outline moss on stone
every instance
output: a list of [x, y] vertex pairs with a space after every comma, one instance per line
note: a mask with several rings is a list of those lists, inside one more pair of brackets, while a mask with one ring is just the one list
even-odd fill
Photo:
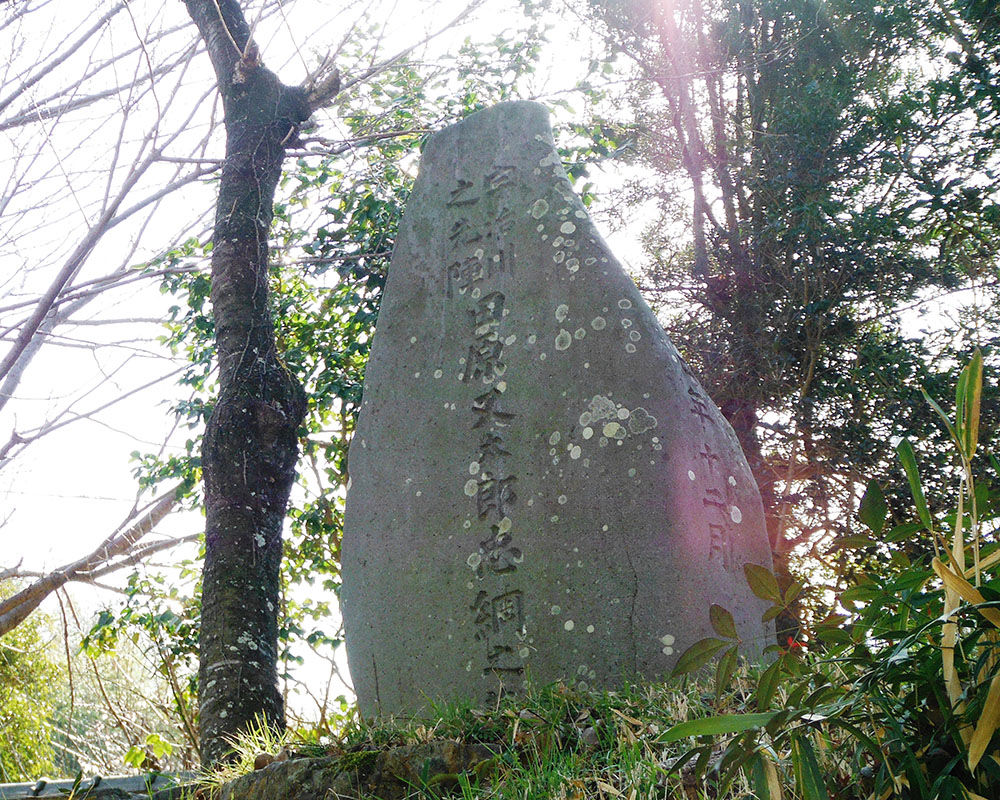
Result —
[[325, 771], [332, 776], [346, 772], [353, 772], [363, 776], [371, 772], [374, 768], [380, 752], [376, 750], [361, 750], [343, 754], [332, 759]]

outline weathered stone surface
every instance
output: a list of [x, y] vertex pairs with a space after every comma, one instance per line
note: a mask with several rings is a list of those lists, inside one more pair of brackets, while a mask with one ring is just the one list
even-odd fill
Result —
[[31, 782], [12, 784], [0, 784], [0, 800], [19, 798], [65, 798], [70, 795], [81, 800], [123, 800], [142, 798], [148, 800], [151, 796], [156, 800], [163, 792], [165, 796], [173, 790], [167, 788], [179, 781], [187, 780], [193, 777], [189, 772], [174, 776], [157, 773], [150, 773], [145, 775], [104, 777], [96, 776], [82, 780], [79, 784], [69, 779], [51, 780], [44, 778]]
[[363, 408], [352, 447], [343, 551], [343, 608], [350, 668], [364, 715], [418, 713], [436, 698], [469, 698], [484, 702], [526, 680], [577, 679], [589, 685], [618, 687], [627, 676], [663, 676], [686, 646], [711, 633], [707, 613], [712, 602], [730, 609], [749, 652], [759, 652], [772, 634], [760, 621], [764, 605], [745, 586], [743, 562], [771, 565], [759, 495], [733, 433], [679, 356], [648, 306], [599, 236], [563, 172], [542, 106], [512, 102], [481, 112], [431, 137], [401, 226], [366, 377]]
[[385, 751], [368, 751], [316, 758], [300, 758], [274, 763], [262, 769], [243, 776], [223, 786], [217, 800], [327, 800], [334, 797], [343, 800], [397, 800], [417, 796], [421, 788], [440, 790], [455, 787], [458, 774], [476, 771], [493, 757], [493, 751], [484, 745], [442, 741], [433, 741], [421, 744], [404, 746]]

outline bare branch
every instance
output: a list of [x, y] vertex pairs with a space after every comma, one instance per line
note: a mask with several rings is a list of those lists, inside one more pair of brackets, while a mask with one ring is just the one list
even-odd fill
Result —
[[[89, 554], [46, 575], [0, 603], [0, 637], [14, 629], [52, 593], [69, 582], [86, 581], [93, 577], [93, 573], [116, 558], [128, 554], [143, 537], [147, 534], [174, 509], [180, 498], [182, 486], [178, 485], [159, 497], [132, 526], [123, 532], [114, 534]], [[128, 562], [123, 560], [120, 565], [125, 566]]]

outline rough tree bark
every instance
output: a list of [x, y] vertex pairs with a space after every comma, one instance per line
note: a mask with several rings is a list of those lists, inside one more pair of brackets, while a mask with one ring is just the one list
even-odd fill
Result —
[[295, 138], [296, 127], [335, 94], [340, 84], [335, 75], [317, 90], [283, 85], [262, 63], [238, 0], [185, 0], [185, 5], [209, 51], [224, 107], [227, 142], [217, 205], [212, 260], [212, 299], [219, 370], [219, 397], [206, 428], [202, 453], [207, 517], [199, 671], [201, 755], [205, 766], [222, 759], [229, 748], [226, 740], [259, 716], [278, 729], [284, 726], [283, 701], [276, 684], [279, 583], [283, 520], [298, 458], [297, 429], [306, 412], [306, 397], [298, 381], [287, 371], [276, 351], [267, 286], [268, 237], [274, 195], [287, 143]]

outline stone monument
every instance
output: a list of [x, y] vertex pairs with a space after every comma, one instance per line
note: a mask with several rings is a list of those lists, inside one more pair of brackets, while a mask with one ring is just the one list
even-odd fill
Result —
[[635, 286], [609, 251], [565, 177], [543, 106], [517, 101], [483, 111], [429, 138], [399, 232], [367, 370], [362, 410], [349, 455], [350, 477], [343, 542], [342, 603], [350, 669], [363, 715], [420, 714], [433, 700], [466, 698], [485, 703], [525, 683], [564, 679], [595, 687], [620, 688], [629, 676], [664, 677], [685, 647], [711, 633], [708, 607], [715, 602], [732, 612], [746, 652], [759, 653], [774, 634], [760, 619], [767, 605], [751, 594], [741, 568], [746, 561], [771, 567], [760, 496], [733, 432], [685, 364]]

